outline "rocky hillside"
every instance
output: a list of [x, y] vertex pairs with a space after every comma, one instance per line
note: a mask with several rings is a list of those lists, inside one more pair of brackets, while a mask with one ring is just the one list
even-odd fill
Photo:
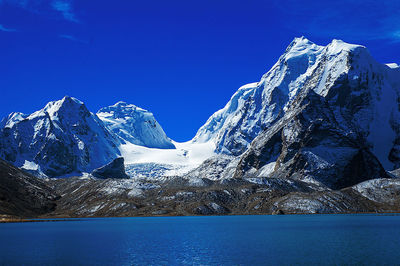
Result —
[[368, 181], [340, 190], [321, 190], [320, 186], [296, 180], [274, 178], [228, 179], [220, 181], [214, 181], [207, 179], [188, 180], [180, 177], [161, 182], [110, 179], [104, 180], [82, 179], [76, 178], [68, 179], [50, 180], [51, 185], [56, 189], [57, 193], [64, 195], [57, 203], [57, 208], [45, 216], [52, 217], [86, 217], [109, 216], [149, 216], [172, 215], [211, 215], [250, 214], [280, 214], [303, 213], [352, 213], [375, 212], [400, 212], [400, 179], [377, 179]]
[[314, 184], [304, 181], [287, 178], [249, 178], [212, 180], [205, 178], [189, 179], [178, 177], [158, 181], [154, 180], [115, 179], [111, 178], [102, 179], [76, 177], [57, 179], [42, 180], [25, 173], [0, 160], [0, 217], [8, 216], [52, 218], [57, 217], [157, 216], [164, 215], [218, 215], [241, 214], [280, 214], [303, 213], [335, 213], [400, 212], [400, 178], [380, 178], [367, 181], [338, 190], [332, 190], [318, 184]]
[[56, 206], [56, 202], [59, 198], [58, 194], [44, 181], [24, 172], [0, 159], [0, 214], [5, 215], [28, 217], [37, 217], [35, 216], [46, 214], [55, 210]]

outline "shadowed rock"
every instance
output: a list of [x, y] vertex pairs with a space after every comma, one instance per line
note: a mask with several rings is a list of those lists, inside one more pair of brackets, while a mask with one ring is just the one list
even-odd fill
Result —
[[92, 175], [98, 178], [106, 178], [125, 179], [129, 179], [129, 176], [125, 173], [124, 158], [120, 157], [113, 160], [113, 161], [108, 164], [104, 166], [94, 170], [92, 173]]
[[8, 215], [26, 217], [35, 217], [53, 211], [56, 207], [56, 201], [59, 197], [50, 186], [47, 185], [45, 181], [37, 178], [15, 167], [0, 159], [0, 215]]

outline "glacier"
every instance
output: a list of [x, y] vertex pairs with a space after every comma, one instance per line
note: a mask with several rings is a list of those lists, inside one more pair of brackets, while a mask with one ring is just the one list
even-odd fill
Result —
[[156, 175], [152, 178], [160, 178], [166, 175], [180, 175], [187, 172], [201, 164], [204, 160], [215, 154], [215, 147], [213, 143], [195, 143], [191, 142], [179, 143], [174, 141], [167, 137], [161, 126], [155, 119], [152, 113], [134, 105], [121, 102], [102, 108], [95, 114], [88, 111], [84, 103], [75, 98], [67, 96], [60, 100], [48, 103], [44, 108], [29, 115], [18, 113], [12, 113], [1, 121], [0, 136], [0, 157], [13, 164], [39, 177], [65, 177], [77, 175], [85, 175], [121, 156], [125, 159], [125, 164], [131, 177], [136, 178], [150, 177], [150, 172]]

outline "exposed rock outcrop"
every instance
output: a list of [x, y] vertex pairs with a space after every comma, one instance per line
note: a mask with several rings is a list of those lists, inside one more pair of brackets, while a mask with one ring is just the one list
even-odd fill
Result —
[[56, 207], [56, 201], [59, 197], [48, 184], [44, 181], [24, 172], [17, 168], [0, 159], [0, 214], [2, 214], [25, 217], [34, 217], [54, 211]]
[[125, 173], [124, 158], [120, 157], [113, 160], [113, 161], [106, 165], [96, 169], [92, 172], [92, 175], [98, 178], [108, 178], [123, 179], [127, 179], [130, 177]]

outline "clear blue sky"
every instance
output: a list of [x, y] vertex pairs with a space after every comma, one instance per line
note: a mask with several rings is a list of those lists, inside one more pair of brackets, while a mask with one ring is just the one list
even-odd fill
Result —
[[224, 106], [234, 92], [243, 84], [257, 81], [276, 61], [294, 37], [304, 36], [316, 43], [325, 45], [335, 38], [350, 42], [366, 45], [377, 60], [384, 63], [400, 62], [400, 1], [339, 0], [333, 1], [305, 1], [289, 0], [285, 1], [223, 0], [148, 1], [122, 0], [115, 1], [25, 0], [0, 0], [0, 117], [14, 111], [30, 113], [43, 107], [48, 101], [60, 99], [65, 95], [73, 96], [85, 102], [89, 109], [94, 112], [100, 108], [122, 100], [152, 111], [168, 135], [173, 139], [180, 141], [189, 140], [212, 113]]

